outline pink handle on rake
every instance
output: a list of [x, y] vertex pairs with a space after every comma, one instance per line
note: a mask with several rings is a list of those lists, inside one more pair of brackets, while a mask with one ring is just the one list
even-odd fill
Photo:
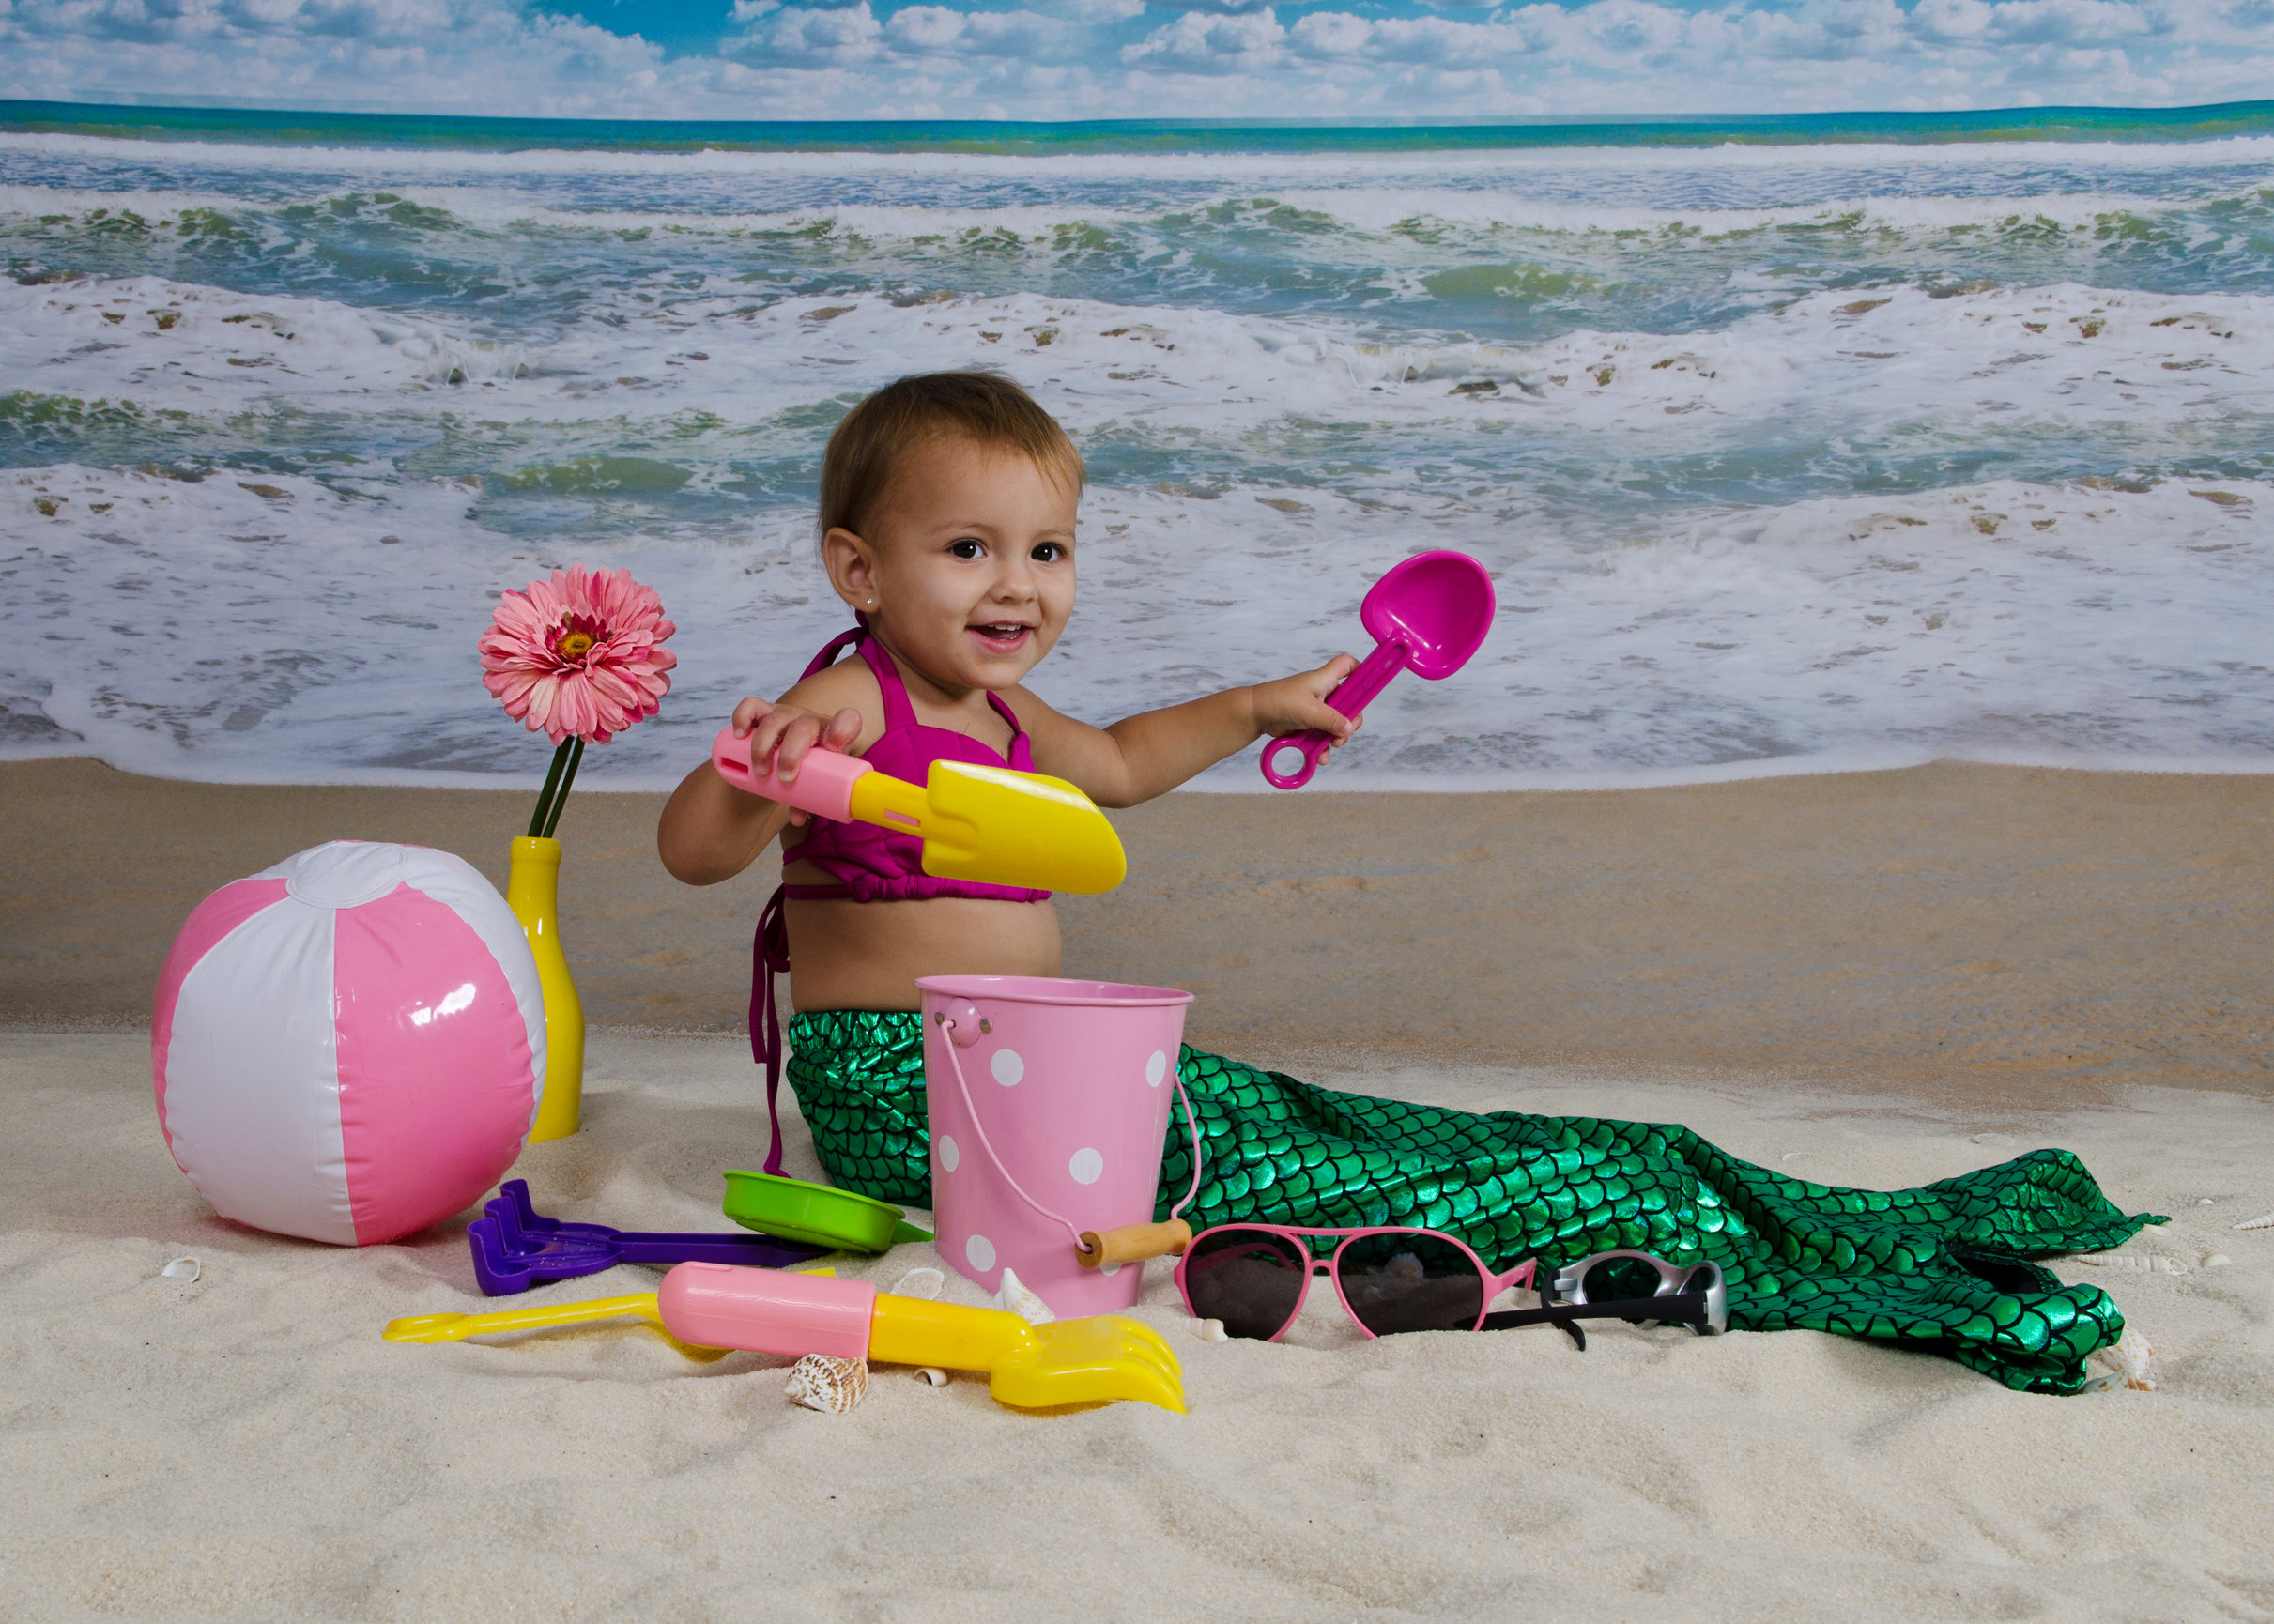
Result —
[[691, 1345], [763, 1352], [792, 1358], [817, 1353], [853, 1360], [867, 1357], [878, 1288], [861, 1280], [692, 1261], [676, 1265], [663, 1279], [657, 1300], [668, 1331]]
[[[1403, 642], [1394, 639], [1384, 641], [1327, 697], [1327, 705], [1345, 716], [1357, 717], [1407, 666], [1408, 655]], [[1268, 740], [1261, 758], [1262, 774], [1276, 788], [1289, 790], [1308, 783], [1333, 742], [1331, 736], [1321, 729], [1311, 729]], [[1273, 764], [1281, 751], [1291, 748], [1299, 752], [1303, 760], [1298, 772], [1283, 774]]]

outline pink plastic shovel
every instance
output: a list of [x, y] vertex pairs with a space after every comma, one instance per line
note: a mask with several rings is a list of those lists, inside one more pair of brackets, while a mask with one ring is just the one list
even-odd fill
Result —
[[[1450, 550], [1436, 550], [1410, 557], [1393, 567], [1370, 590], [1361, 604], [1362, 625], [1378, 646], [1326, 699], [1329, 707], [1346, 716], [1357, 716], [1401, 671], [1410, 669], [1426, 680], [1442, 680], [1461, 668], [1481, 646], [1492, 625], [1498, 604], [1487, 571], [1477, 559]], [[1262, 774], [1272, 786], [1287, 790], [1303, 786], [1313, 776], [1331, 740], [1324, 731], [1314, 729], [1270, 739], [1261, 756]], [[1303, 758], [1298, 773], [1280, 773], [1273, 763], [1282, 752], [1293, 748]]]

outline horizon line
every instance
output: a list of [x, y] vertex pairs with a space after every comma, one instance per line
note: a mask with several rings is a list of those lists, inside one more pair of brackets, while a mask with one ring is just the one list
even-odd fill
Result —
[[[86, 127], [116, 119], [123, 139], [147, 139], [150, 125], [162, 121], [196, 127], [195, 133], [254, 144], [346, 136], [348, 130], [295, 129], [284, 121], [346, 121], [363, 126], [418, 126], [427, 134], [493, 132], [499, 144], [512, 144], [512, 132], [620, 130], [653, 131], [652, 140], [700, 147], [733, 131], [774, 132], [784, 145], [808, 145], [864, 132], [868, 140], [896, 135], [930, 146], [978, 139], [1062, 134], [1169, 140], [1180, 135], [1318, 134], [1350, 131], [1443, 135], [1468, 139], [1498, 131], [1707, 130], [1839, 133], [1842, 122], [1981, 134], [1984, 123], [2038, 125], [2010, 131], [2019, 139], [2045, 139], [2049, 122], [2214, 126], [2265, 123], [2274, 134], [2274, 99], [2157, 107], [2084, 103], [2026, 104], [1993, 108], [1926, 110], [1867, 108], [1803, 113], [1660, 113], [1363, 118], [1107, 118], [1084, 119], [954, 118], [663, 118], [630, 116], [512, 115], [241, 105], [219, 100], [90, 102], [0, 98], [0, 133], [102, 134]], [[213, 129], [220, 119], [256, 121], [262, 128]]]

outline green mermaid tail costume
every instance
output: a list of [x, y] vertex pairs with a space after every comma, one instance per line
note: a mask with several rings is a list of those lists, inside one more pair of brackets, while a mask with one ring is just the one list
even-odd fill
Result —
[[[1205, 1172], [1188, 1218], [1195, 1228], [1237, 1220], [1323, 1226], [1413, 1225], [1458, 1235], [1497, 1269], [1534, 1254], [1553, 1267], [1607, 1249], [1636, 1248], [1680, 1263], [1710, 1258], [1725, 1271], [1731, 1329], [1809, 1328], [1889, 1342], [1952, 1357], [2019, 1390], [2074, 1394], [2085, 1383], [2084, 1356], [2121, 1336], [2122, 1313], [2097, 1287], [2064, 1284], [2027, 1258], [2111, 1249], [2161, 1217], [2119, 1213], [2071, 1153], [2049, 1149], [1912, 1190], [1878, 1193], [1809, 1184], [1732, 1158], [1682, 1126], [1500, 1111], [1480, 1114], [1326, 1090], [1186, 1047], [1177, 1064], [1204, 1140]], [[823, 1166], [837, 1185], [897, 1203], [931, 1204], [920, 1023], [913, 1012], [819, 1012], [792, 1018], [788, 1074]], [[1183, 1123], [1172, 1120], [1155, 1217], [1162, 1218], [1191, 1180], [1191, 1156]]]

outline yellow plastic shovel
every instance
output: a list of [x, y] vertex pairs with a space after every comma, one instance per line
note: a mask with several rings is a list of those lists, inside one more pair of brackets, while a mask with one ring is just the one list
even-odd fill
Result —
[[1126, 857], [1117, 835], [1092, 801], [1078, 787], [1059, 778], [978, 763], [941, 760], [931, 763], [923, 788], [882, 773], [859, 758], [819, 748], [807, 751], [791, 782], [751, 771], [747, 739], [736, 739], [730, 724], [714, 742], [714, 764], [737, 788], [837, 821], [864, 821], [922, 839], [921, 867], [930, 876], [1084, 895], [1110, 891], [1126, 876]]

